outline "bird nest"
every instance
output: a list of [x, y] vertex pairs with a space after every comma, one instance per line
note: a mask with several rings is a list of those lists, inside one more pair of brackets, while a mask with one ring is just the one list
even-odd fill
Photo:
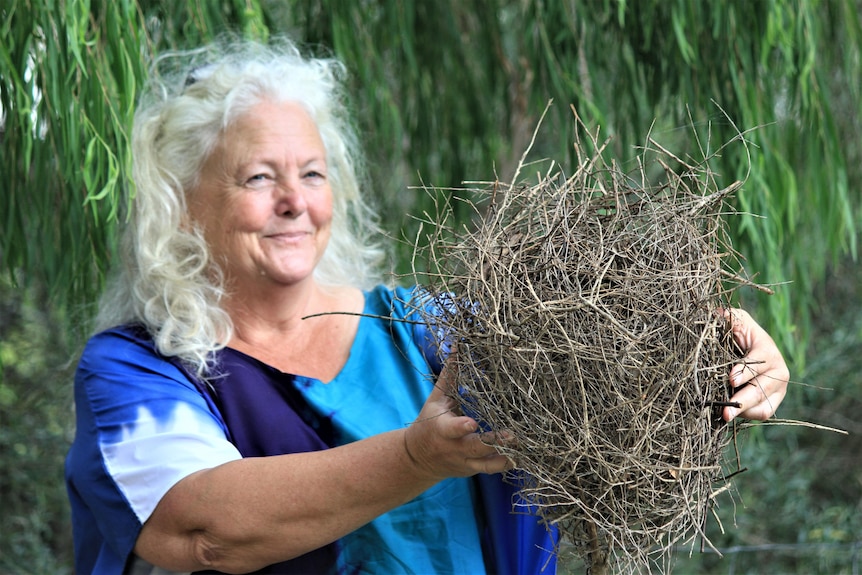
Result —
[[[692, 536], [700, 535], [717, 487], [726, 483], [721, 463], [734, 432], [719, 416], [729, 400], [728, 372], [742, 358], [732, 339], [727, 316], [717, 312], [744, 281], [725, 229], [726, 200], [742, 183], [720, 188], [707, 162], [686, 163], [652, 142], [642, 155], [634, 175], [603, 159], [604, 146], [595, 145], [593, 157], [579, 157], [576, 171], [570, 177], [557, 170], [538, 177], [535, 184], [484, 183], [469, 192], [477, 216], [470, 226], [451, 226], [451, 209], [437, 210], [427, 248], [418, 252], [428, 267], [427, 296], [438, 302], [423, 320], [435, 326], [442, 348], [456, 350], [448, 359], [457, 367], [458, 400], [463, 409], [494, 430], [509, 430], [517, 442], [497, 447], [517, 463], [518, 473], [508, 478], [517, 482], [519, 493], [547, 525], [555, 525], [585, 561], [589, 572], [640, 572], [659, 562], [669, 571], [670, 547]], [[647, 165], [661, 167], [663, 184], [652, 187], [645, 176]]]

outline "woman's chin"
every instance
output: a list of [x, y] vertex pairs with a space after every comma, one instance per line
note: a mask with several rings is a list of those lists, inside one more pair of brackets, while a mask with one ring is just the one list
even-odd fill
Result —
[[276, 284], [288, 287], [301, 284], [312, 281], [314, 276], [314, 267], [308, 268], [297, 268], [285, 269], [281, 268], [271, 269], [261, 269], [261, 276]]

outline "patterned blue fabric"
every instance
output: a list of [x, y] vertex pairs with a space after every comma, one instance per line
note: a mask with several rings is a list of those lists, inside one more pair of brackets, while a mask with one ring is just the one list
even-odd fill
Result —
[[79, 362], [75, 381], [76, 435], [66, 459], [66, 480], [71, 506], [75, 556], [75, 572], [80, 575], [95, 574], [115, 575], [123, 573], [141, 528], [161, 498], [177, 481], [194, 472], [240, 458], [239, 452], [226, 438], [227, 428], [214, 407], [182, 370], [156, 353], [152, 342], [142, 330], [126, 328], [106, 331], [90, 339]]
[[[416, 341], [413, 325], [399, 320], [412, 311], [389, 290], [381, 288], [366, 294], [366, 305], [346, 365], [332, 381], [325, 383], [315, 379], [281, 372], [233, 349], [223, 350], [219, 356], [220, 376], [214, 379], [212, 395], [231, 432], [231, 439], [244, 456], [262, 456], [332, 447], [409, 425], [416, 417], [433, 387], [433, 376]], [[374, 573], [378, 574], [437, 573], [482, 574], [485, 570], [472, 483], [469, 479], [450, 479], [439, 483], [413, 500], [381, 516], [338, 541], [336, 566], [328, 567], [318, 560], [313, 569], [290, 560], [260, 573]], [[400, 297], [409, 298], [410, 292], [399, 290]]]
[[[119, 328], [94, 336], [85, 350], [76, 376], [77, 432], [67, 460], [67, 482], [72, 505], [77, 573], [122, 574], [142, 525], [166, 491], [187, 474], [238, 458], [324, 449], [411, 424], [431, 390], [439, 364], [425, 326], [398, 320], [410, 317], [412, 290], [380, 288], [366, 293], [366, 307], [348, 361], [336, 378], [328, 383], [281, 372], [233, 349], [225, 349], [218, 356], [220, 375], [208, 386], [187, 373], [178, 362], [159, 357], [147, 335], [137, 328]], [[553, 539], [533, 516], [511, 513], [514, 490], [497, 476], [482, 476], [476, 480], [454, 479], [442, 482], [405, 505], [385, 514], [336, 543], [295, 560], [267, 568], [259, 573], [525, 573], [554, 572]]]

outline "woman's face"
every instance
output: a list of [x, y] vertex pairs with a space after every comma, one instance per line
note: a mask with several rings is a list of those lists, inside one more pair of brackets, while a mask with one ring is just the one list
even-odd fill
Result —
[[296, 102], [275, 103], [264, 100], [235, 120], [222, 135], [219, 143], [203, 165], [199, 184], [189, 195], [189, 214], [193, 222], [202, 228], [212, 255], [222, 268], [231, 287], [242, 295], [252, 295], [246, 290], [265, 282], [295, 284], [310, 278], [328, 243], [332, 213], [332, 193], [328, 179], [325, 148], [316, 125], [306, 111]]

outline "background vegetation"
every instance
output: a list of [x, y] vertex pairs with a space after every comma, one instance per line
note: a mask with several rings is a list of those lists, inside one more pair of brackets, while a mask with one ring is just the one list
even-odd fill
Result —
[[[167, 49], [195, 46], [227, 32], [260, 39], [287, 33], [316, 54], [334, 54], [348, 65], [357, 124], [366, 144], [375, 197], [385, 225], [395, 238], [413, 238], [415, 223], [404, 214], [421, 214], [431, 199], [416, 185], [457, 186], [464, 180], [510, 179], [548, 101], [554, 99], [531, 157], [570, 161], [574, 138], [571, 104], [588, 124], [612, 137], [611, 154], [627, 166], [648, 133], [676, 153], [700, 157], [697, 141], [714, 149], [746, 129], [751, 146], [731, 145], [713, 162], [726, 181], [748, 178], [736, 206], [747, 215], [733, 217], [734, 243], [762, 282], [782, 284], [774, 297], [751, 294], [744, 303], [773, 332], [792, 364], [795, 380], [780, 415], [848, 429], [850, 436], [790, 427], [760, 427], [745, 435], [742, 458], [750, 471], [735, 481], [740, 492], [723, 500], [709, 535], [727, 556], [681, 552], [677, 572], [856, 573], [862, 560], [862, 463], [859, 434], [862, 315], [858, 308], [860, 272], [855, 264], [860, 209], [860, 49], [862, 29], [859, 0], [692, 2], [688, 0], [478, 0], [474, 2], [402, 0], [323, 1], [205, 0], [7, 0], [0, 5], [0, 268], [0, 474], [0, 573], [69, 573], [70, 537], [61, 462], [72, 435], [71, 372], [95, 300], [111, 262], [129, 161], [128, 132], [136, 98], [152, 56]], [[393, 268], [404, 272], [409, 246], [394, 251]]]

